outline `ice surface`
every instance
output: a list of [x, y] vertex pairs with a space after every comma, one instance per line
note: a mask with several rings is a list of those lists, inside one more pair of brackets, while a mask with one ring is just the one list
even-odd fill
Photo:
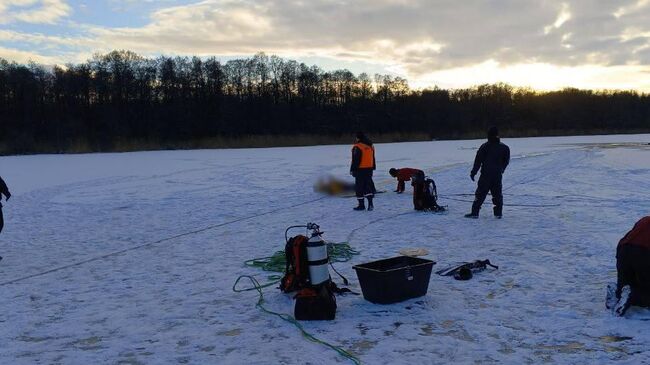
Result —
[[[377, 197], [374, 212], [353, 212], [354, 199], [329, 197], [294, 208], [280, 209], [321, 197], [312, 191], [313, 180], [324, 174], [348, 176], [350, 146], [149, 152], [106, 154], [0, 157], [0, 172], [14, 194], [4, 208], [6, 226], [0, 237], [0, 292], [0, 364], [89, 364], [100, 363], [163, 364], [180, 363], [203, 364], [328, 364], [349, 362], [332, 351], [303, 339], [294, 327], [255, 308], [256, 292], [232, 293], [231, 286], [239, 275], [252, 274], [265, 282], [266, 274], [242, 265], [246, 259], [269, 255], [282, 248], [285, 226], [313, 221], [319, 223], [330, 241], [348, 241], [362, 254], [337, 267], [359, 291], [352, 265], [393, 256], [406, 247], [425, 247], [440, 267], [459, 261], [489, 259], [501, 269], [480, 273], [467, 283], [432, 275], [428, 296], [392, 305], [374, 305], [356, 296], [339, 296], [336, 321], [303, 324], [315, 336], [349, 350], [367, 364], [528, 363], [647, 363], [650, 356], [650, 311], [633, 309], [623, 319], [613, 317], [605, 308], [606, 284], [615, 280], [615, 249], [617, 241], [641, 217], [648, 214], [650, 178], [650, 134], [545, 138], [505, 139], [514, 157], [504, 177], [505, 203], [548, 207], [505, 206], [503, 220], [493, 220], [488, 198], [479, 220], [463, 219], [470, 207], [473, 189], [468, 173], [480, 140], [377, 144], [376, 186], [391, 192], [395, 184], [388, 174], [389, 167], [419, 167], [436, 179], [442, 204], [449, 205], [448, 215], [434, 215], [412, 211], [411, 195], [382, 194]], [[269, 309], [292, 314], [294, 300], [271, 287], [264, 290]], [[252, 218], [158, 243], [162, 239], [243, 218]], [[99, 257], [147, 243], [153, 243], [125, 253]], [[46, 271], [95, 258], [88, 262], [52, 272]], [[44, 274], [12, 283], [7, 282], [40, 273]]]

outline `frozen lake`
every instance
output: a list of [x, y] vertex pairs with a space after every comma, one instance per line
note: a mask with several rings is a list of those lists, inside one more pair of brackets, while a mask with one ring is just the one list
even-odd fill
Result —
[[[478, 221], [462, 218], [469, 210], [475, 185], [468, 177], [474, 155], [482, 140], [377, 144], [376, 186], [390, 192], [377, 196], [374, 212], [353, 212], [354, 199], [322, 197], [313, 191], [312, 183], [325, 173], [348, 178], [350, 146], [147, 152], [134, 153], [0, 157], [0, 173], [14, 195], [4, 206], [5, 228], [0, 237], [0, 363], [5, 364], [304, 364], [350, 363], [335, 352], [305, 340], [296, 328], [255, 308], [257, 292], [234, 293], [231, 286], [239, 275], [250, 274], [266, 282], [266, 273], [244, 266], [244, 261], [283, 249], [286, 226], [316, 221], [326, 233], [324, 238], [336, 242], [347, 241], [362, 254], [336, 268], [351, 280], [351, 289], [360, 291], [352, 265], [397, 255], [403, 247], [427, 248], [438, 269], [459, 261], [489, 259], [501, 268], [497, 271], [484, 271], [465, 283], [432, 274], [427, 296], [391, 305], [375, 305], [358, 296], [340, 296], [335, 321], [303, 323], [307, 332], [349, 351], [368, 364], [526, 363], [595, 364], [599, 363], [650, 364], [650, 310], [632, 309], [624, 319], [613, 317], [604, 307], [605, 284], [615, 281], [615, 246], [638, 219], [650, 213], [650, 135], [505, 139], [514, 156], [504, 178], [504, 219], [492, 218], [489, 197]], [[413, 212], [410, 194], [392, 194], [395, 183], [388, 174], [389, 167], [420, 167], [437, 181], [441, 204], [450, 206], [446, 216]], [[268, 307], [278, 312], [293, 313], [293, 299], [270, 286], [264, 292]]]

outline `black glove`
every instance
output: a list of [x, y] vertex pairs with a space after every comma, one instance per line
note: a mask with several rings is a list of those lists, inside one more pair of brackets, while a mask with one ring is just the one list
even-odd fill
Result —
[[475, 181], [475, 175], [476, 174], [472, 173], [470, 175], [471, 180], [474, 181]]
[[10, 198], [11, 196], [11, 193], [7, 191], [6, 198], [7, 202]]
[[350, 170], [350, 175], [354, 177], [355, 175], [354, 171], [352, 170]]

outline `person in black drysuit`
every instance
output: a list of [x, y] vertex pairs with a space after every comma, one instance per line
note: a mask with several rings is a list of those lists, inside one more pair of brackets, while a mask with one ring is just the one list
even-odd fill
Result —
[[[0, 199], [1, 201], [1, 195], [4, 195], [7, 201], [11, 196], [11, 194], [6, 184], [2, 178], [0, 176]], [[2, 205], [0, 201], [0, 232], [2, 232], [2, 230], [4, 226], [4, 222], [2, 210]], [[0, 257], [0, 261], [2, 259], [1, 255]]]
[[352, 150], [352, 158], [350, 170], [350, 174], [355, 177], [355, 191], [358, 202], [358, 206], [353, 210], [365, 210], [364, 198], [368, 199], [368, 211], [374, 210], [373, 198], [376, 191], [374, 183], [372, 178], [373, 172], [376, 168], [375, 153], [374, 147], [372, 141], [364, 134], [359, 131], [356, 135], [356, 140]]
[[502, 175], [509, 163], [510, 157], [510, 150], [508, 146], [500, 142], [499, 133], [497, 128], [493, 126], [488, 129], [488, 141], [481, 146], [477, 152], [472, 170], [469, 177], [474, 181], [479, 168], [481, 173], [475, 193], [475, 199], [473, 203], [471, 213], [464, 215], [468, 218], [478, 218], [480, 209], [488, 193], [491, 193], [494, 206], [493, 210], [495, 217], [502, 218], [503, 203], [502, 188]]

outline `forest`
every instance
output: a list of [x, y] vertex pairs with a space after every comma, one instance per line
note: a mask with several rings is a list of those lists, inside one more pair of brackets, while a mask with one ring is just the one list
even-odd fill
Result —
[[499, 126], [504, 137], [570, 134], [650, 132], [650, 95], [633, 91], [584, 90], [571, 88], [547, 92], [501, 84], [485, 85], [449, 90], [437, 88], [420, 90], [411, 89], [406, 79], [389, 75], [354, 74], [346, 69], [327, 71], [315, 66], [260, 53], [252, 57], [220, 62], [217, 58], [169, 57], [146, 58], [130, 51], [114, 51], [107, 54], [97, 54], [84, 63], [61, 66], [15, 63], [0, 58], [0, 154], [88, 152], [172, 148], [228, 147], [227, 141], [243, 141], [238, 146], [247, 146], [246, 138], [264, 137], [262, 145], [310, 144], [350, 140], [353, 132], [362, 131], [381, 140], [401, 138], [442, 139], [481, 137], [489, 125]]

